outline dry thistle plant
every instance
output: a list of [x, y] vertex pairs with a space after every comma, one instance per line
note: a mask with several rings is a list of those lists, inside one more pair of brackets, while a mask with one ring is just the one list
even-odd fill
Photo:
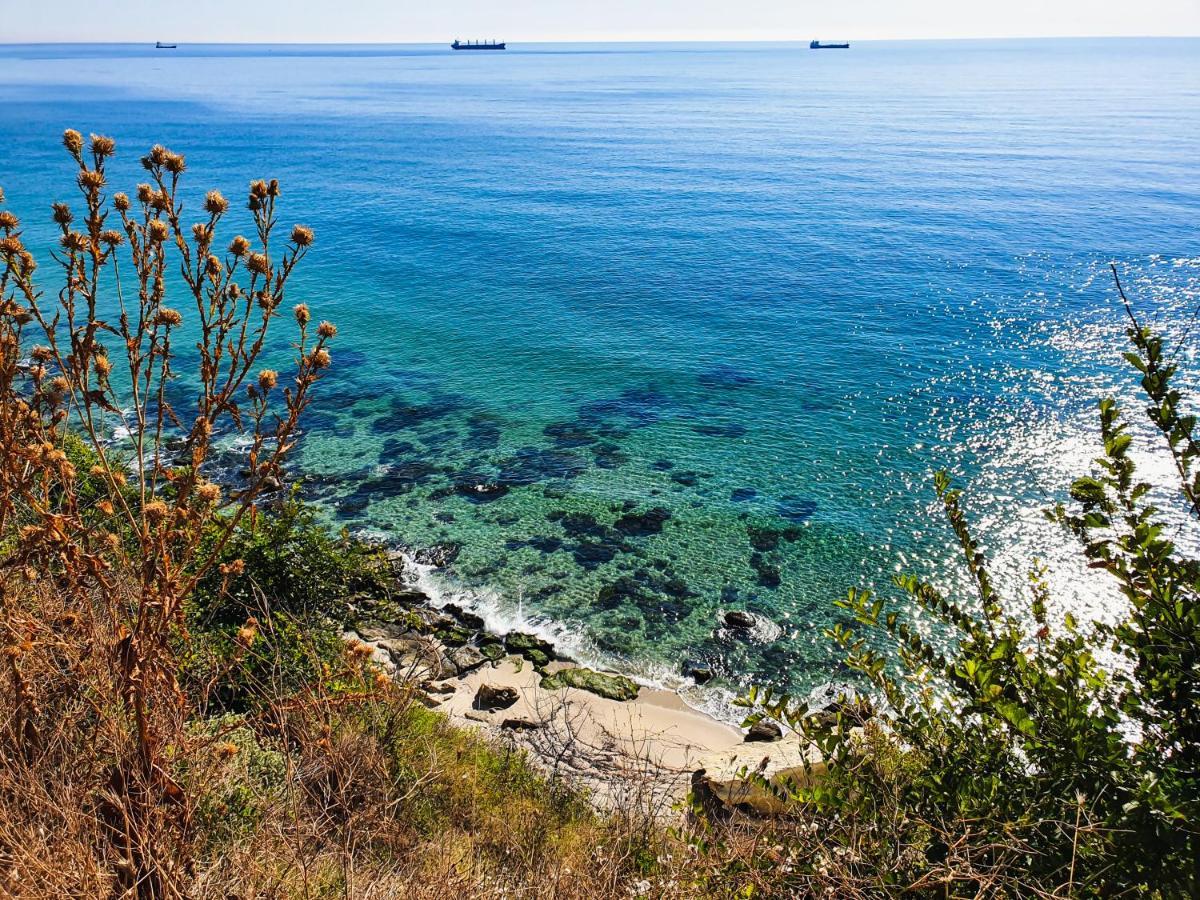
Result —
[[[222, 249], [216, 235], [230, 203], [216, 190], [206, 194], [201, 220], [187, 226], [179, 192], [185, 157], [156, 145], [141, 160], [148, 179], [133, 195], [107, 193], [106, 164], [116, 149], [112, 138], [67, 130], [62, 142], [77, 167], [78, 209], [56, 202], [52, 215], [60, 230], [61, 288], [46, 296], [16, 216], [0, 208], [0, 624], [11, 714], [1, 741], [5, 758], [30, 765], [54, 750], [55, 708], [66, 688], [34, 673], [75, 667], [108, 673], [105, 690], [92, 690], [93, 722], [119, 720], [125, 735], [103, 748], [111, 771], [101, 814], [123, 887], [141, 896], [171, 896], [189, 825], [189, 799], [169, 771], [186, 753], [184, 697], [177, 683], [173, 643], [183, 635], [183, 605], [266, 488], [276, 486], [312, 389], [330, 363], [331, 323], [313, 324], [305, 304], [286, 312], [287, 282], [313, 242], [312, 230], [297, 224], [286, 242], [276, 242], [278, 182], [253, 181], [247, 195], [255, 236], [236, 235]], [[248, 443], [245, 482], [227, 492], [207, 477], [215, 435], [235, 431]], [[168, 397], [181, 340], [193, 345], [199, 359], [194, 412], [181, 421]], [[258, 365], [270, 333], [281, 316], [294, 320], [295, 371], [289, 379]], [[169, 274], [176, 266], [189, 298], [186, 313], [167, 304]], [[130, 430], [132, 450], [117, 451], [109, 437], [118, 421]], [[52, 620], [41, 614], [32, 598], [54, 595], [60, 610]], [[78, 471], [69, 447], [80, 438], [90, 457], [87, 471]], [[64, 643], [64, 619], [88, 638]]]

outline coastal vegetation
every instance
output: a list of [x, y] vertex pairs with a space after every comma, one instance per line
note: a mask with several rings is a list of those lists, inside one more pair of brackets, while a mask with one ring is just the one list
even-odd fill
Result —
[[[824, 709], [764, 691], [743, 698], [754, 738], [816, 748], [804, 764], [776, 774], [749, 768], [739, 777], [775, 800], [770, 816], [719, 798], [699, 772], [691, 796], [674, 809], [640, 796], [598, 806], [583, 786], [554, 776], [514, 744], [457, 726], [435, 707], [429, 678], [381, 665], [373, 644], [343, 631], [384, 626], [429, 634], [471, 668], [512, 652], [534, 667], [552, 693], [581, 688], [620, 701], [638, 695], [638, 685], [618, 675], [552, 666], [554, 647], [529, 634], [477, 639], [477, 622], [430, 616], [399, 577], [388, 549], [328, 529], [287, 490], [287, 461], [310, 400], [331, 364], [336, 329], [289, 296], [289, 279], [316, 239], [303, 224], [278, 237], [279, 183], [254, 180], [245, 197], [252, 237], [218, 238], [231, 203], [210, 191], [190, 226], [182, 204], [183, 156], [156, 146], [141, 159], [148, 180], [132, 195], [106, 192], [112, 139], [66, 131], [63, 143], [74, 165], [79, 201], [52, 207], [61, 238], [48, 288], [13, 213], [0, 208], [0, 727], [0, 893], [16, 897], [402, 897], [1193, 896], [1200, 891], [1200, 607], [1200, 565], [1176, 536], [1200, 515], [1195, 421], [1177, 387], [1176, 354], [1128, 308], [1131, 364], [1139, 375], [1152, 431], [1163, 440], [1179, 480], [1177, 496], [1154, 490], [1134, 477], [1135, 430], [1113, 400], [1100, 403], [1100, 458], [1052, 514], [1092, 567], [1115, 579], [1129, 607], [1106, 624], [1078, 622], [1057, 604], [1034, 561], [1027, 598], [1001, 596], [968, 523], [962, 496], [942, 474], [934, 482], [976, 593], [953, 598], [913, 575], [895, 579], [896, 600], [853, 590], [840, 603], [848, 619], [829, 631], [858, 681]], [[293, 366], [285, 375], [264, 365], [284, 328]], [[186, 311], [167, 305], [176, 290], [187, 299]]]

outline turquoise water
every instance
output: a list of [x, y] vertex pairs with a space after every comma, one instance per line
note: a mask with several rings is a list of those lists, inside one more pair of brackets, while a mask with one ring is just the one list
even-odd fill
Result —
[[[798, 45], [519, 45], [502, 54], [454, 54], [444, 47], [182, 47], [173, 53], [136, 46], [0, 46], [0, 181], [33, 246], [50, 247], [49, 199], [71, 197], [71, 173], [57, 139], [64, 126], [114, 135], [120, 150], [111, 183], [130, 188], [138, 179], [137, 155], [159, 140], [188, 155], [192, 209], [211, 186], [238, 197], [252, 176], [281, 179], [285, 217], [311, 224], [319, 240], [297, 281], [297, 295], [340, 326], [333, 374], [323, 385], [296, 461], [332, 521], [415, 546], [461, 543], [456, 561], [426, 582], [480, 607], [502, 628], [518, 623], [552, 633], [575, 654], [673, 684], [685, 657], [714, 664], [726, 689], [752, 679], [804, 689], [838, 676], [821, 628], [838, 617], [830, 602], [851, 585], [881, 585], [900, 566], [960, 584], [945, 528], [931, 508], [930, 471], [944, 464], [967, 486], [979, 529], [1009, 584], [1018, 585], [1035, 554], [1048, 562], [1058, 602], [1101, 616], [1113, 598], [1072, 565], [1040, 512], [1093, 457], [1094, 403], [1103, 392], [1130, 387], [1117, 353], [1122, 324], [1106, 266], [1117, 262], [1147, 314], [1182, 336], [1200, 295], [1200, 40], [1058, 41], [863, 43], [844, 53], [813, 53]], [[723, 609], [760, 613], [765, 625], [749, 640], [714, 631]]]

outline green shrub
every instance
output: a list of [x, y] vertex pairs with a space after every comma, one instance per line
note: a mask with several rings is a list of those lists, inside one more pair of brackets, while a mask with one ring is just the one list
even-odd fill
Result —
[[[855, 589], [840, 603], [855, 621], [828, 631], [875, 700], [845, 697], [830, 711], [816, 712], [788, 697], [754, 692], [741, 701], [754, 710], [746, 722], [773, 716], [816, 744], [824, 758], [824, 775], [795, 779], [782, 793], [810, 815], [824, 820], [847, 868], [869, 871], [878, 885], [950, 896], [976, 893], [1200, 896], [1200, 563], [1174, 545], [1163, 513], [1149, 501], [1150, 487], [1134, 479], [1132, 436], [1114, 400], [1099, 403], [1103, 450], [1095, 471], [1071, 485], [1072, 508], [1051, 513], [1078, 538], [1089, 566], [1110, 572], [1130, 605], [1116, 625], [1083, 627], [1068, 614], [1060, 625], [1048, 620], [1049, 592], [1038, 571], [1031, 575], [1032, 603], [1024, 610], [999, 596], [949, 477], [939, 472], [934, 483], [975, 587], [975, 598], [951, 598], [911, 574], [893, 580], [907, 601], [897, 605]], [[1200, 511], [1195, 417], [1181, 413], [1175, 366], [1164, 358], [1162, 339], [1138, 323], [1127, 303], [1133, 349], [1125, 356], [1140, 373], [1149, 419], [1164, 438], [1179, 477], [1182, 527], [1194, 528]], [[953, 634], [949, 650], [928, 640], [922, 624]], [[890, 650], [876, 649], [879, 632], [891, 638]], [[1112, 665], [1112, 652], [1128, 664]]]

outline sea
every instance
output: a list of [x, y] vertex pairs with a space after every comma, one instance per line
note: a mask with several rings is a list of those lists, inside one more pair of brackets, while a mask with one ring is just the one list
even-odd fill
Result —
[[[932, 489], [934, 471], [950, 472], [1014, 616], [1028, 607], [1028, 572], [1044, 566], [1055, 613], [1099, 620], [1121, 612], [1112, 587], [1080, 565], [1074, 542], [1044, 516], [1099, 453], [1096, 401], [1113, 393], [1128, 407], [1142, 448], [1154, 447], [1122, 349], [1126, 323], [1109, 267], [1114, 264], [1140, 317], [1166, 332], [1191, 397], [1200, 282], [1200, 40], [1189, 39], [854, 42], [848, 51], [810, 51], [806, 43], [520, 44], [504, 52], [454, 53], [447, 45], [280, 46], [0, 45], [0, 183], [53, 292], [51, 200], [78, 200], [71, 162], [58, 142], [64, 127], [116, 138], [109, 188], [131, 190], [144, 176], [137, 160], [155, 142], [187, 155], [183, 195], [193, 216], [211, 187], [237, 200], [225, 237], [247, 227], [244, 196], [251, 178], [279, 179], [281, 225], [309, 224], [317, 241], [291, 282], [289, 299], [338, 324], [331, 373], [318, 386], [292, 470], [328, 524], [452, 561], [413, 569], [436, 602], [471, 606], [497, 630], [537, 630], [578, 660], [678, 690], [693, 704], [728, 715], [727, 701], [752, 683], [805, 694], [849, 677], [826, 630], [848, 617], [835, 603], [853, 586], [905, 605], [890, 579], [910, 571], [972, 606], [971, 586]], [[1170, 506], [1170, 463], [1147, 448], [1138, 461]], [[751, 612], [758, 626], [748, 631], [723, 627], [728, 610]], [[291, 351], [282, 327], [266, 361], [285, 368]], [[713, 681], [698, 687], [687, 667], [711, 669]], [[938, 641], [945, 633], [918, 615], [917, 628]]]

